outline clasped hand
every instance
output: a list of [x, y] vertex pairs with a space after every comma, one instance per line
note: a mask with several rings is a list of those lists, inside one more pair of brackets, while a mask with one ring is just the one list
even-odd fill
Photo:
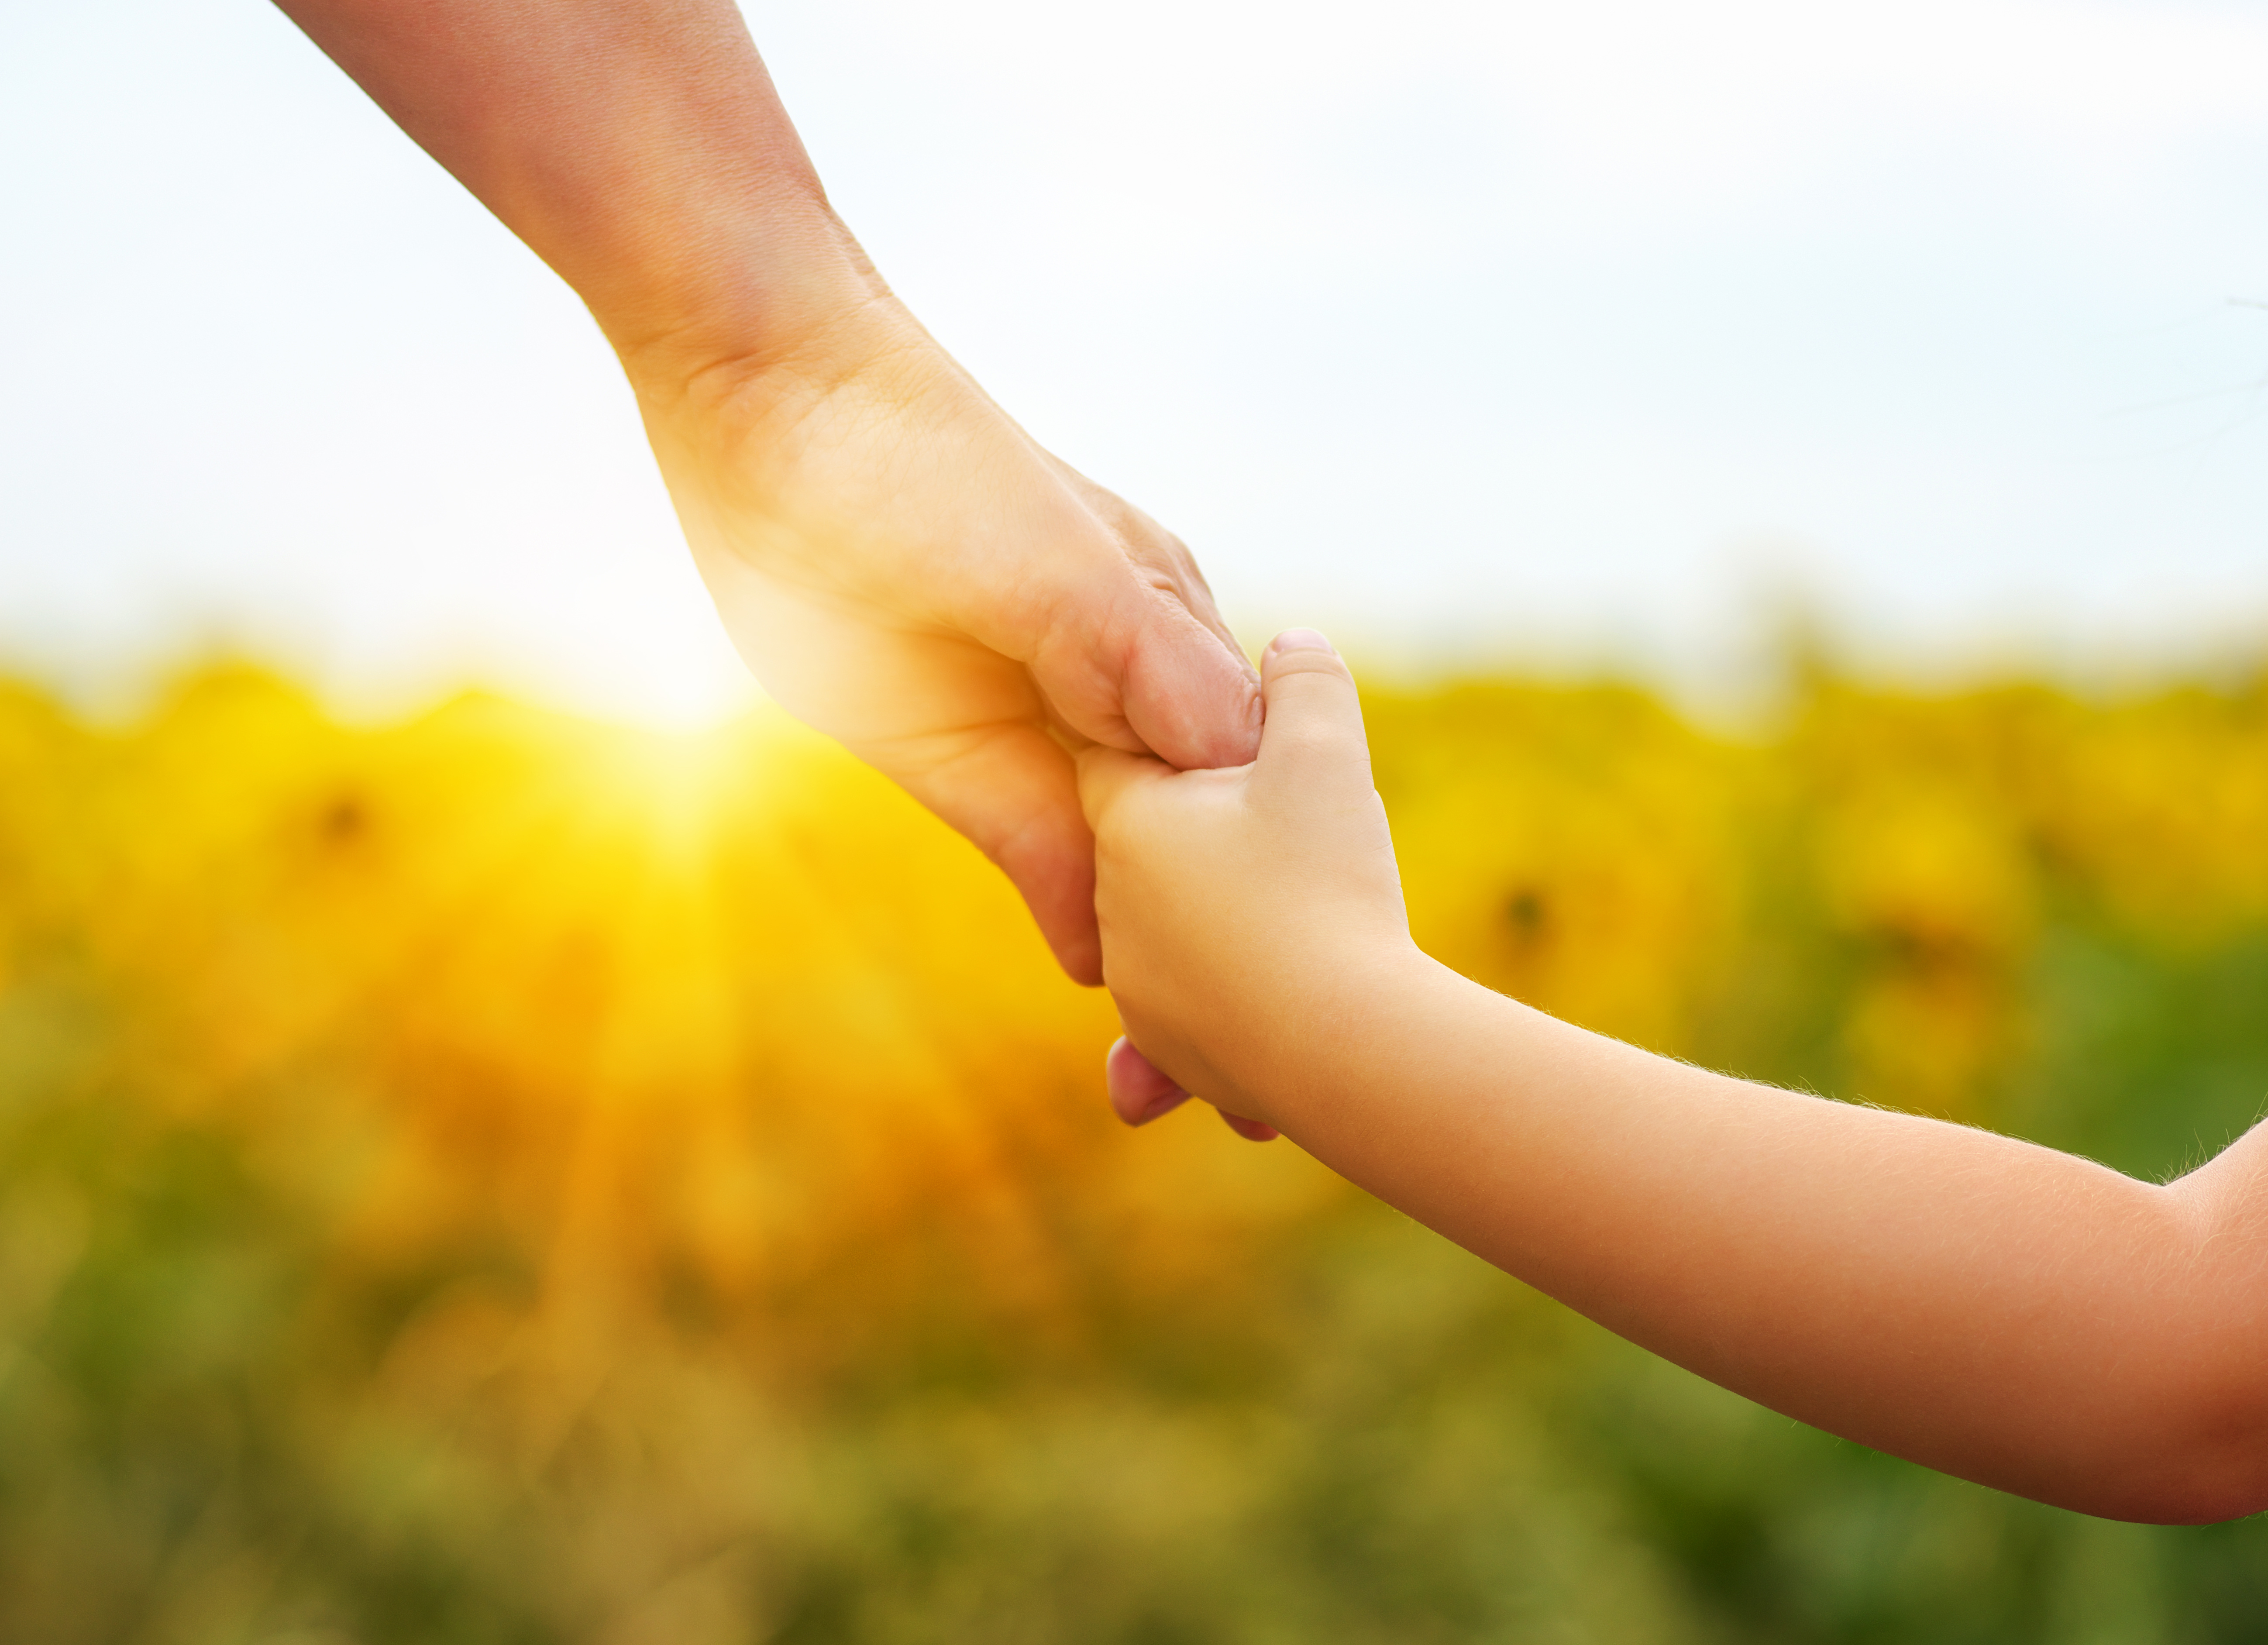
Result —
[[813, 342], [761, 364], [633, 373], [657, 454], [703, 575], [747, 664], [778, 703], [889, 776], [979, 847], [1015, 882], [1066, 972], [1090, 985], [1102, 979], [1094, 909], [1093, 840], [1077, 794], [1074, 750], [1086, 745], [1157, 756], [1178, 767], [1233, 765], [1252, 758], [1261, 718], [1258, 684], [1181, 540], [1041, 448], [945, 354], [893, 297], [870, 296]]

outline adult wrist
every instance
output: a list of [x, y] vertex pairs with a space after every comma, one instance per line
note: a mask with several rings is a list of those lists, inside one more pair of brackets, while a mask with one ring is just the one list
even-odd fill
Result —
[[776, 417], [789, 422], [801, 410], [852, 385], [904, 367], [917, 350], [934, 349], [918, 324], [872, 272], [847, 265], [782, 268], [775, 258], [769, 268], [751, 270], [736, 290], [680, 309], [668, 325], [616, 328], [603, 322], [658, 446], [700, 454], [719, 435], [736, 439]]
[[799, 372], [813, 375], [830, 370], [874, 328], [879, 311], [897, 306], [879, 277], [819, 229], [798, 225], [725, 268], [700, 269], [681, 277], [663, 291], [639, 291], [635, 300], [608, 307], [584, 294], [627, 374], [644, 397], [676, 400], [711, 385]]

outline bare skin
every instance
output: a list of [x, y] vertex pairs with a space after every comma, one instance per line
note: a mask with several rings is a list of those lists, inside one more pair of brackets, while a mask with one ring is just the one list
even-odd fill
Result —
[[[750, 665], [784, 705], [892, 774], [1012, 876], [1069, 971], [1090, 981], [1107, 966], [1132, 1040], [1110, 1062], [1114, 1103], [1138, 1123], [1197, 1093], [1258, 1139], [1277, 1129], [1449, 1236], [1656, 1351], [1794, 1416], [1955, 1473], [2099, 1515], [2176, 1521], [2213, 1520], [2268, 1506], [2268, 1145], [2257, 1130], [2190, 1177], [2162, 1188], [1990, 1133], [1759, 1088], [1674, 1064], [1559, 1023], [1446, 972], [1411, 945], [1350, 679], [1329, 649], [1281, 645], [1267, 660], [1270, 725], [1254, 761], [1262, 700], [1181, 542], [1039, 448], [961, 371], [888, 291], [833, 211], [728, 0], [284, 0], [299, 25], [582, 295], [622, 358], [696, 557]], [[1094, 857], [1067, 749], [1092, 743], [1081, 757], [1086, 810], [1101, 837], [1101, 957], [1090, 904]]]
[[1114, 1100], [1137, 1121], [1191, 1093], [1285, 1134], [1392, 1205], [1630, 1339], [1760, 1403], [1868, 1445], [2022, 1495], [2109, 1517], [2175, 1523], [2216, 1521], [2268, 1508], [2268, 1133], [2261, 1127], [2171, 1185], [2145, 1184], [2081, 1159], [1975, 1129], [1778, 1090], [1716, 1075], [1565, 1024], [1455, 976], [1412, 944], [1351, 677], [1319, 635], [1282, 636], [1263, 661], [1268, 717], [1257, 761], [1241, 769], [1177, 772], [1154, 760], [1097, 747], [1082, 756], [1082, 788], [1097, 834], [1106, 977], [1144, 1064], [1116, 1059]]
[[1071, 750], [1089, 741], [1196, 767], [1248, 760], [1259, 729], [1258, 685], [1187, 550], [1171, 533], [1042, 449], [980, 389], [893, 295], [835, 213], [730, 0], [282, 0], [283, 9], [414, 137], [576, 289], [619, 354], [697, 562], [740, 652], [777, 701], [889, 775], [992, 858], [1014, 881], [1067, 972], [1098, 981], [1091, 837], [1079, 806]]

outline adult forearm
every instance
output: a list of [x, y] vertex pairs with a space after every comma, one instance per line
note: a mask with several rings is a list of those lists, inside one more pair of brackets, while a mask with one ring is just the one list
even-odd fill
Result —
[[828, 206], [819, 181], [732, 0], [278, 0], [278, 4], [409, 133], [577, 290], [633, 371], [682, 372], [795, 350], [879, 288], [868, 264]]
[[2203, 1215], [2196, 1197], [2136, 1181], [2082, 1160], [1981, 1131], [1759, 1087], [1667, 1061], [1561, 1024], [1425, 963], [1387, 1011], [1334, 1050], [1341, 1072], [1294, 1095], [1280, 1118], [1297, 1140], [1394, 1204], [1617, 1331], [1727, 1386], [1830, 1430], [1972, 1479], [2098, 1513], [2146, 1518], [2212, 1518], [2259, 1507], [2268, 1448], [2257, 1370], [2258, 1238]]

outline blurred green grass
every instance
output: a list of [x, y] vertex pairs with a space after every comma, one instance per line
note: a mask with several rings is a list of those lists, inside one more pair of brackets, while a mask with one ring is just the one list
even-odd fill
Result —
[[[825, 744], [768, 717], [695, 739], [600, 727], [476, 697], [389, 729], [348, 728], [277, 678], [210, 670], [129, 731], [91, 729], [26, 687], [0, 694], [0, 1638], [11, 1645], [810, 1641], [2241, 1641], [2268, 1638], [2268, 1542], [2257, 1523], [2179, 1531], [2105, 1524], [1941, 1479], [1803, 1428], [1647, 1358], [1333, 1180], [1287, 1146], [1253, 1149], [1197, 1114], [1124, 1134], [1100, 1100], [1109, 1007], [1057, 978], [1010, 895], [970, 851]], [[2001, 1126], [2153, 1177], [2184, 1169], [2252, 1123], [2268, 1081], [2268, 678], [2095, 699], [2037, 682], [1925, 696], [1820, 677], [1753, 737], [1708, 734], [1639, 690], [1486, 681], [1366, 699], [1419, 941], [1478, 978], [1610, 1033], [1755, 1076]]]

